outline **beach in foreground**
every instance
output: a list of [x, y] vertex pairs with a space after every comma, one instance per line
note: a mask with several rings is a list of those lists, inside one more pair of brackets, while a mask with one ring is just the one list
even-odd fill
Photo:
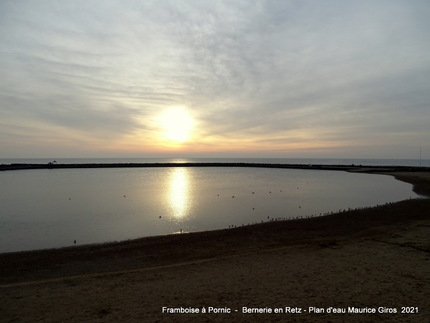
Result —
[[[414, 199], [363, 210], [356, 210], [313, 219], [266, 223], [233, 229], [147, 238], [119, 243], [0, 255], [0, 321], [9, 322], [232, 322], [346, 322], [430, 322], [430, 199]], [[430, 196], [430, 172], [394, 173], [397, 178], [414, 184], [414, 190], [419, 194]], [[199, 313], [169, 313], [182, 311]], [[352, 314], [347, 311], [368, 312]], [[347, 312], [334, 314], [335, 310]]]

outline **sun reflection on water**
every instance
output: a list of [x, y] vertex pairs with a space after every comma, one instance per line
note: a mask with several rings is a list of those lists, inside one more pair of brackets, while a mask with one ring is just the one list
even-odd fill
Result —
[[187, 168], [178, 167], [173, 169], [170, 177], [170, 181], [169, 200], [172, 213], [175, 218], [182, 218], [187, 216], [189, 208], [190, 201], [189, 194], [189, 185], [190, 187], [189, 178], [189, 174]]

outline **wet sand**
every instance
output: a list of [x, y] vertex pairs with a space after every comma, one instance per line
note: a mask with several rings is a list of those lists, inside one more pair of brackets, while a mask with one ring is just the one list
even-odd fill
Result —
[[[225, 230], [147, 238], [117, 243], [0, 255], [0, 321], [5, 322], [213, 322], [286, 322], [426, 322], [430, 320], [430, 199], [413, 199], [369, 209], [357, 210], [312, 219], [276, 222]], [[430, 172], [395, 172], [397, 178], [414, 184], [414, 190], [419, 194], [430, 196]], [[385, 312], [396, 309], [397, 313], [353, 314], [340, 314], [326, 313], [330, 307], [343, 308], [353, 307]], [[162, 307], [189, 309], [217, 308], [220, 313], [176, 314], [162, 313]], [[243, 312], [243, 307], [265, 312], [279, 308], [285, 313], [250, 314]], [[418, 314], [401, 314], [401, 306], [409, 307]], [[297, 307], [303, 313], [286, 313], [286, 306], [291, 311]], [[309, 313], [310, 307], [320, 308], [319, 313]]]

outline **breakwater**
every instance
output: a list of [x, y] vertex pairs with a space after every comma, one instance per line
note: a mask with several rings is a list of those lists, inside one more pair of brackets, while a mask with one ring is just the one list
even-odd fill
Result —
[[42, 169], [81, 169], [96, 168], [140, 168], [163, 167], [250, 167], [261, 168], [294, 169], [325, 170], [335, 170], [357, 172], [411, 172], [430, 171], [430, 167], [404, 166], [382, 166], [378, 165], [372, 166], [365, 166], [352, 164], [350, 165], [333, 165], [311, 164], [283, 164], [261, 163], [236, 163], [216, 162], [200, 163], [202, 162], [168, 163], [97, 163], [63, 164], [52, 162], [42, 164], [17, 163], [7, 164], [0, 165], [0, 171]]

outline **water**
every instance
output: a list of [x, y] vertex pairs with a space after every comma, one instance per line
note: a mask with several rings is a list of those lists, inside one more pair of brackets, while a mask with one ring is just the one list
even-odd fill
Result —
[[338, 171], [244, 168], [189, 168], [139, 168], [31, 170], [0, 172], [0, 252], [4, 252], [70, 246], [76, 239], [78, 244], [85, 244], [124, 240], [138, 237], [217, 229], [262, 222], [277, 218], [304, 217], [344, 209], [369, 206], [416, 197], [411, 185], [383, 175], [356, 174]]

